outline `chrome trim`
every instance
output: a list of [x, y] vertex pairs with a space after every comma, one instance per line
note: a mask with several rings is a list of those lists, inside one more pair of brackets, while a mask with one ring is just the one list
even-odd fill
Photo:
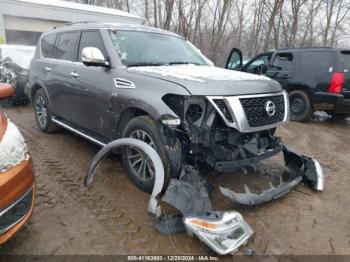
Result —
[[325, 185], [324, 178], [324, 173], [321, 165], [318, 160], [314, 159], [313, 158], [314, 165], [315, 163], [317, 177], [316, 188], [317, 191], [323, 191], [324, 189], [324, 183]]
[[[0, 212], [0, 217], [1, 217], [5, 214], [16, 205], [25, 198], [28, 194], [33, 192], [33, 187], [30, 187], [29, 190], [18, 199], [10, 205]], [[22, 221], [27, 214], [26, 212], [21, 218], [0, 231], [0, 235], [1, 234], [7, 231], [16, 225], [21, 221]]]
[[[246, 133], [260, 131], [277, 127], [283, 123], [289, 121], [289, 104], [288, 93], [285, 91], [274, 93], [261, 94], [251, 95], [229, 96], [207, 96], [207, 98], [211, 103], [217, 111], [227, 126], [234, 128], [241, 132]], [[242, 105], [240, 101], [241, 98], [253, 98], [260, 97], [277, 96], [282, 94], [284, 97], [285, 111], [284, 118], [282, 121], [267, 125], [255, 127], [251, 127], [248, 122], [247, 118]], [[214, 99], [222, 99], [225, 103], [227, 107], [230, 112], [233, 119], [233, 122], [228, 121], [224, 115], [214, 101]]]
[[64, 128], [69, 130], [70, 131], [87, 139], [92, 142], [101, 146], [105, 146], [106, 144], [96, 139], [91, 137], [92, 136], [87, 135], [80, 131], [60, 121], [54, 117], [52, 117], [52, 121], [58, 125]]
[[136, 88], [134, 83], [126, 79], [120, 78], [114, 78], [114, 83], [117, 88], [128, 89], [134, 89]]

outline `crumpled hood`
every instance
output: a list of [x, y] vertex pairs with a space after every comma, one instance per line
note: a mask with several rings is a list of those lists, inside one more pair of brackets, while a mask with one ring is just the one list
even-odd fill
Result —
[[186, 65], [173, 65], [169, 66], [154, 66], [132, 67], [128, 68], [128, 72], [149, 76], [178, 84], [184, 87], [193, 95], [237, 95], [261, 93], [277, 92], [281, 91], [281, 87], [279, 83], [267, 77], [237, 71], [229, 70], [212, 66]]

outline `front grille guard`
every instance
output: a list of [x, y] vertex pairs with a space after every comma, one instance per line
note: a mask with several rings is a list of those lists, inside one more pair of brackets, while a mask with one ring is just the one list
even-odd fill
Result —
[[[213, 106], [217, 111], [227, 126], [234, 128], [240, 132], [245, 133], [256, 132], [273, 128], [277, 127], [289, 120], [289, 103], [288, 94], [285, 90], [277, 93], [260, 94], [254, 95], [230, 96], [207, 96], [207, 98]], [[277, 96], [282, 94], [284, 98], [284, 117], [282, 121], [277, 122], [270, 124], [259, 126], [250, 126], [243, 107], [239, 99], [246, 98], [268, 97], [271, 96]], [[215, 102], [216, 99], [220, 99], [224, 101], [227, 107], [230, 112], [234, 122], [228, 120]]]

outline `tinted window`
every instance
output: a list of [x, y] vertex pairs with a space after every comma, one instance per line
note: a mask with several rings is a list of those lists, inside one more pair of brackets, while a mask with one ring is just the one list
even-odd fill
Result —
[[57, 34], [50, 34], [45, 36], [44, 36], [41, 41], [41, 50], [43, 57], [50, 58], [54, 57], [53, 56], [53, 51], [56, 38]]
[[319, 52], [315, 51], [313, 52], [302, 52], [301, 55], [301, 66], [304, 71], [309, 71], [311, 70], [320, 73], [330, 72], [330, 68], [334, 66], [333, 59], [333, 53], [331, 52]]
[[345, 52], [345, 51], [341, 53], [342, 61], [344, 69], [350, 71], [350, 52]]
[[277, 54], [272, 64], [274, 68], [279, 70], [288, 71], [292, 70], [293, 56], [293, 54], [289, 53], [281, 53]]
[[78, 32], [76, 31], [72, 31], [70, 32], [64, 32], [60, 33], [59, 39], [55, 49], [54, 56], [57, 59], [72, 61], [75, 61], [75, 51], [76, 43]]
[[99, 49], [101, 51], [105, 58], [107, 58], [107, 54], [105, 49], [103, 41], [99, 32], [97, 31], [83, 31], [81, 35], [79, 51], [78, 56], [78, 61], [82, 61], [81, 56], [82, 58], [82, 52], [83, 48], [88, 47], [95, 47]]

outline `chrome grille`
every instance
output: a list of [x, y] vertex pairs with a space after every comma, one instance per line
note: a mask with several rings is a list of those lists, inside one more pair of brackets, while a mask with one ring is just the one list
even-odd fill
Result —
[[[260, 126], [272, 124], [284, 121], [285, 112], [284, 95], [278, 95], [276, 96], [267, 96], [259, 97], [241, 98], [239, 99], [243, 108], [244, 112], [245, 112], [248, 123], [251, 127], [255, 127]], [[269, 116], [265, 108], [267, 101], [272, 101], [275, 105], [276, 110], [274, 115]]]

